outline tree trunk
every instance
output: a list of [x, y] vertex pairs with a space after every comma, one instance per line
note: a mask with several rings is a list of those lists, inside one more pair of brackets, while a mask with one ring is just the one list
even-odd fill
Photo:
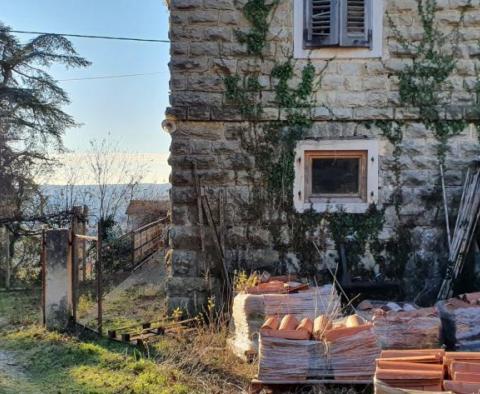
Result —
[[2, 226], [0, 226], [0, 268], [5, 272], [4, 285], [5, 287], [6, 285], [7, 280], [6, 278], [8, 270], [7, 265], [8, 267], [8, 255], [9, 257], [8, 244], [7, 233], [6, 229]]
[[14, 266], [13, 261], [15, 254], [15, 246], [16, 240], [17, 240], [15, 236], [10, 235], [9, 236], [7, 232], [7, 239], [6, 246], [7, 244], [6, 259], [6, 268], [5, 287], [7, 290], [11, 288], [11, 283], [13, 272], [13, 268]]

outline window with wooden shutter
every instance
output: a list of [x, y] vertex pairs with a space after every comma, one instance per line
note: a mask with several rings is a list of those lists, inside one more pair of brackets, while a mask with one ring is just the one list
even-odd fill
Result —
[[338, 23], [339, 11], [339, 0], [305, 0], [304, 5], [305, 3], [304, 17], [305, 15], [304, 44], [304, 48], [313, 48], [327, 46], [335, 46], [339, 44], [339, 29], [340, 27]]
[[344, 0], [341, 2], [340, 21], [341, 25], [340, 32], [340, 46], [345, 47], [370, 47], [372, 42], [371, 4], [371, 0]]
[[308, 49], [324, 47], [370, 47], [372, 43], [372, 0], [304, 0], [304, 48]]

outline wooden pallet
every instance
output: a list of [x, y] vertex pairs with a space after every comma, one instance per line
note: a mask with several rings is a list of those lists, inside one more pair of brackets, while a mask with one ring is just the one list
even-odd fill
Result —
[[280, 393], [289, 388], [293, 388], [296, 386], [325, 385], [335, 385], [339, 386], [350, 385], [356, 385], [365, 386], [373, 384], [373, 380], [346, 380], [324, 379], [289, 380], [282, 381], [262, 380], [256, 378], [251, 381], [249, 388], [249, 394], [257, 394], [265, 389], [274, 393], [278, 392]]
[[182, 332], [189, 329], [190, 325], [197, 320], [193, 319], [186, 320], [175, 322], [163, 320], [158, 322], [149, 322], [122, 328], [115, 330], [109, 330], [107, 334], [110, 340], [139, 345], [142, 345], [152, 337], [162, 336], [168, 333], [172, 333], [178, 330], [182, 330]]

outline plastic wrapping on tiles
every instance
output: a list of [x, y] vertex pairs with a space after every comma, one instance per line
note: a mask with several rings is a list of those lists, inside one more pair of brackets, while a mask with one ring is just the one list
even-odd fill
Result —
[[409, 349], [418, 347], [420, 343], [422, 348], [438, 348], [441, 343], [442, 322], [436, 308], [422, 308], [417, 310], [406, 312], [407, 311], [394, 312], [396, 311], [384, 312], [375, 314], [373, 319], [375, 331], [382, 349]]
[[299, 321], [306, 317], [312, 319], [321, 314], [327, 314], [335, 318], [341, 313], [341, 300], [333, 285], [326, 285], [321, 287], [314, 287], [307, 290], [291, 294], [266, 294], [262, 295], [244, 294], [238, 294], [234, 299], [232, 311], [231, 337], [228, 341], [231, 349], [235, 354], [244, 359], [250, 359], [258, 353], [258, 335], [260, 328], [268, 316], [277, 316], [282, 317], [287, 314], [291, 314]]
[[444, 342], [448, 349], [462, 351], [480, 351], [480, 305], [470, 304], [457, 299], [450, 299], [450, 300], [438, 302], [436, 306], [442, 321], [442, 337]]
[[288, 382], [296, 381], [321, 380], [344, 381], [371, 381], [375, 372], [375, 359], [379, 357], [380, 351], [372, 325], [369, 329], [359, 331], [352, 335], [339, 338], [333, 341], [299, 341], [260, 336], [259, 369], [258, 378], [263, 381]]

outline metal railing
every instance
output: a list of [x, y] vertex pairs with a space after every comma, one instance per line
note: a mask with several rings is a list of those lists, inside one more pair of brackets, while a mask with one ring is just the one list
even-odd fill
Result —
[[132, 232], [133, 245], [132, 248], [132, 261], [135, 267], [134, 268], [140, 264], [163, 246], [164, 246], [163, 240], [164, 236], [165, 224], [168, 218], [163, 218], [146, 225]]
[[[79, 266], [75, 269], [74, 292], [77, 305], [80, 295], [87, 295], [87, 299], [94, 297], [96, 301], [96, 315], [97, 325], [96, 329], [100, 334], [102, 330], [102, 317], [103, 311], [102, 300], [105, 295], [124, 280], [150, 257], [164, 246], [163, 240], [168, 223], [168, 218], [162, 218], [116, 238], [107, 240], [101, 238], [102, 230], [100, 225], [98, 228], [98, 236], [94, 237], [76, 234], [72, 230], [72, 258], [77, 252], [83, 243], [84, 252], [82, 252], [83, 258], [90, 259], [94, 267], [90, 271], [90, 275], [83, 275], [83, 281], [79, 273]], [[93, 255], [87, 252], [85, 246], [85, 242], [91, 242]], [[74, 310], [74, 320], [76, 320], [76, 304]]]

